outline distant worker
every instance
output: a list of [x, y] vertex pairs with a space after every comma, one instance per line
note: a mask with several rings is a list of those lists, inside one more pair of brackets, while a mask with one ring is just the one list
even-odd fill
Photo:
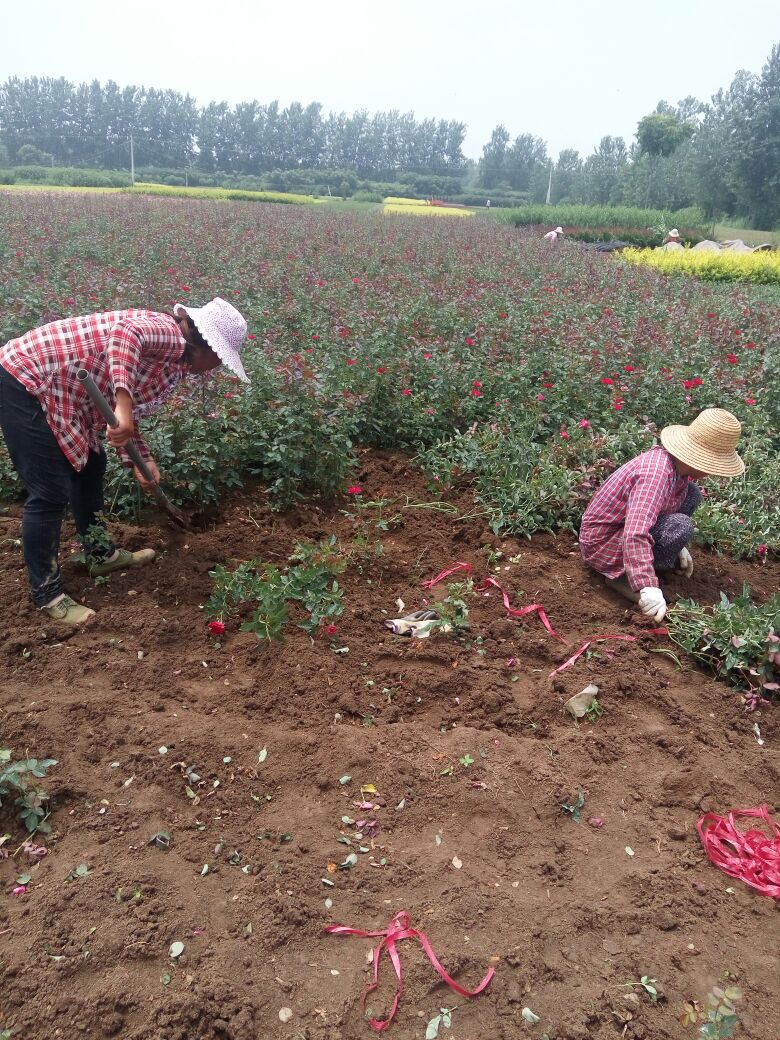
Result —
[[639, 605], [640, 611], [657, 623], [663, 620], [668, 607], [657, 576], [676, 569], [690, 579], [693, 573], [693, 559], [687, 547], [693, 537], [694, 527], [691, 517], [701, 500], [702, 492], [694, 480], [709, 476], [734, 477], [743, 474], [745, 466], [735, 449], [741, 430], [740, 421], [729, 412], [716, 407], [703, 410], [690, 426], [676, 425], [665, 427], [660, 434], [661, 443], [628, 462], [615, 471], [595, 493], [583, 516], [579, 537], [580, 548], [584, 562], [605, 578], [608, 586]]
[[563, 228], [559, 226], [544, 235], [544, 239], [548, 241], [553, 244], [557, 242], [559, 238], [562, 238], [564, 234]]
[[669, 231], [669, 232], [664, 240], [664, 245], [671, 243], [674, 243], [682, 245], [682, 239], [678, 229], [674, 228]]
[[488, 198], [486, 201], [486, 208], [490, 208], [491, 206], [491, 200]]

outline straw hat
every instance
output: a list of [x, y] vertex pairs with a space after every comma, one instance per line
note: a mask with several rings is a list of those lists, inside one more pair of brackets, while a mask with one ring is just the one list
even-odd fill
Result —
[[247, 322], [238, 310], [226, 300], [216, 297], [201, 308], [194, 308], [178, 303], [173, 308], [174, 315], [179, 317], [185, 314], [192, 320], [200, 333], [223, 364], [244, 382], [250, 382], [240, 359], [239, 352], [247, 332]]
[[679, 238], [681, 237], [679, 232], [678, 229], [674, 228], [668, 233], [668, 238]]
[[554, 229], [557, 234], [562, 234], [564, 233], [562, 227], [559, 226]]
[[733, 414], [721, 408], [709, 408], [700, 413], [689, 426], [679, 425], [668, 426], [662, 430], [660, 437], [662, 445], [674, 456], [688, 466], [712, 476], [732, 477], [741, 475], [745, 470], [744, 463], [735, 450], [741, 431], [741, 424]]

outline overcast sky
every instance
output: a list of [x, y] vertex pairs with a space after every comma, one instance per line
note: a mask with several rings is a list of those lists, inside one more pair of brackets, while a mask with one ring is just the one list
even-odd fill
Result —
[[675, 103], [687, 94], [706, 100], [718, 89], [729, 85], [737, 69], [759, 72], [773, 44], [780, 42], [780, 0], [482, 0], [427, 0], [393, 0], [383, 3], [246, 0], [242, 2], [135, 0], [115, 5], [111, 0], [0, 0], [1, 51], [0, 80], [9, 75], [63, 76], [74, 81], [97, 79], [189, 92], [203, 105], [211, 100], [320, 103], [327, 110], [412, 110], [416, 116], [456, 119], [468, 124], [465, 153], [477, 159], [494, 126], [503, 122], [513, 136], [527, 131], [546, 139], [551, 155], [568, 146], [588, 155], [605, 133], [632, 139], [638, 121], [662, 99]]

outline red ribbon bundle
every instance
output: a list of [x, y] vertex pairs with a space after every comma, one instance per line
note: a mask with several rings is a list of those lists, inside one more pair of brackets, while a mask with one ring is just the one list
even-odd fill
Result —
[[411, 921], [408, 913], [403, 910], [394, 915], [386, 929], [373, 931], [364, 930], [341, 925], [327, 925], [325, 930], [327, 934], [353, 935], [365, 938], [381, 937], [382, 941], [373, 950], [374, 980], [363, 993], [362, 1002], [364, 1008], [369, 994], [379, 985], [379, 965], [382, 951], [386, 948], [394, 969], [398, 982], [391, 1010], [386, 1019], [371, 1018], [368, 1023], [374, 1031], [381, 1032], [388, 1028], [394, 1019], [403, 990], [403, 972], [399, 955], [394, 944], [406, 938], [417, 938], [437, 973], [445, 983], [462, 996], [473, 997], [484, 991], [494, 976], [494, 969], [490, 968], [478, 986], [472, 991], [465, 989], [452, 979], [440, 963], [425, 933], [411, 927]]
[[[780, 900], [780, 825], [774, 823], [769, 813], [767, 804], [753, 808], [731, 811], [727, 819], [714, 813], [707, 813], [697, 821], [697, 830], [706, 853], [715, 866], [730, 876], [741, 880], [764, 895]], [[769, 837], [763, 830], [752, 829], [745, 831], [739, 830], [736, 823], [738, 818], [757, 818], [765, 823], [770, 833]]]

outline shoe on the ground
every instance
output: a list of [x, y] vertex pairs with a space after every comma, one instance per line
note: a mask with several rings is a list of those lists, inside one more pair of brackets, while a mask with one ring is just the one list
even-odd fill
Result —
[[156, 555], [153, 549], [148, 548], [133, 552], [123, 549], [117, 550], [117, 554], [114, 558], [98, 563], [89, 564], [88, 569], [90, 577], [103, 576], [116, 571], [142, 566], [153, 561]]
[[43, 612], [56, 621], [62, 622], [66, 624], [77, 625], [85, 622], [96, 615], [96, 611], [77, 603], [69, 595], [65, 595], [54, 604], [41, 608]]
[[640, 593], [632, 590], [626, 578], [622, 576], [616, 579], [604, 578], [607, 587], [617, 592], [625, 598], [634, 603], [639, 603]]

